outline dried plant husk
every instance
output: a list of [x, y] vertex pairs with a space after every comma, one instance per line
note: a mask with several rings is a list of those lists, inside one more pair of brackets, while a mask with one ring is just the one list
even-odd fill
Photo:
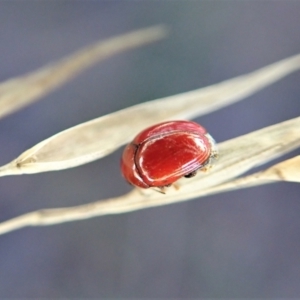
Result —
[[295, 182], [300, 183], [300, 156], [297, 156], [290, 159], [286, 160], [274, 165], [268, 169], [228, 182], [218, 185], [218, 186], [206, 191], [208, 194], [212, 194], [250, 187], [282, 181]]
[[136, 133], [148, 126], [162, 121], [176, 119], [189, 119], [215, 110], [243, 99], [248, 96], [269, 85], [300, 68], [300, 56], [299, 54], [260, 69], [254, 72], [207, 87], [200, 89], [148, 102], [130, 107], [78, 125], [63, 131], [39, 143], [22, 154], [10, 163], [0, 168], [0, 176], [35, 173], [66, 169], [74, 167], [93, 161], [111, 153], [124, 144], [131, 140]]
[[54, 90], [68, 81], [72, 79], [77, 75], [96, 63], [126, 50], [138, 47], [161, 39], [166, 36], [167, 30], [164, 26], [154, 26], [144, 29], [142, 29], [95, 43], [64, 58], [58, 61], [45, 66], [35, 71], [6, 81], [0, 84], [0, 118], [1, 118], [33, 102], [38, 100], [43, 96]]
[[[0, 224], [0, 235], [27, 226], [40, 226], [49, 225], [91, 218], [97, 216], [122, 213], [189, 200], [228, 190], [268, 183], [280, 180], [291, 181], [299, 181], [299, 171], [300, 161], [299, 156], [276, 165], [264, 171], [242, 178], [235, 180], [234, 179], [252, 168], [267, 162], [284, 154], [300, 146], [299, 127], [300, 129], [300, 117], [298, 117], [227, 141], [219, 144], [219, 157], [211, 169], [205, 172], [200, 172], [195, 177], [187, 179], [183, 178], [178, 183], [180, 189], [175, 189], [170, 186], [164, 195], [152, 189], [144, 190], [135, 188], [127, 194], [114, 198], [99, 201], [74, 207], [41, 210], [29, 213], [4, 222]], [[250, 185], [244, 184], [246, 179], [252, 177]]]

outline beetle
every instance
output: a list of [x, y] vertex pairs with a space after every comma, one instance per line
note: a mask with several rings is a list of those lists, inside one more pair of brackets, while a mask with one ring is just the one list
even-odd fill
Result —
[[143, 188], [157, 188], [164, 193], [164, 189], [172, 184], [182, 177], [194, 177], [199, 169], [205, 170], [211, 165], [212, 159], [217, 157], [217, 149], [214, 139], [207, 132], [205, 128], [195, 122], [182, 120], [176, 120], [160, 123], [149, 127], [140, 132], [125, 148], [121, 160], [121, 171], [123, 176], [131, 185]]

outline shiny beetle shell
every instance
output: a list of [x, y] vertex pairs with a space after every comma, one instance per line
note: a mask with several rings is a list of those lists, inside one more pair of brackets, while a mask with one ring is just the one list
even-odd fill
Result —
[[209, 164], [212, 157], [216, 157], [217, 153], [214, 140], [201, 125], [190, 121], [169, 121], [154, 125], [144, 130], [137, 135], [132, 142], [125, 147], [121, 161], [121, 170], [123, 175], [128, 182], [133, 185], [142, 188], [147, 188], [154, 187], [163, 188], [170, 185], [182, 177], [191, 177], [195, 175], [198, 170], [203, 168]]

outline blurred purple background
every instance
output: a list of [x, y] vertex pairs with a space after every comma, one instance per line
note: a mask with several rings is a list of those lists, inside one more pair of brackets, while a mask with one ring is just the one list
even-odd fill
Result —
[[[227, 193], [178, 204], [47, 227], [27, 228], [0, 236], [0, 298], [142, 298], [275, 298], [300, 297], [300, 186], [292, 183], [280, 183]], [[26, 1], [2, 1], [0, 5], [1, 81], [23, 74], [64, 56], [95, 41], [140, 28], [163, 23], [169, 26], [171, 33], [166, 40], [116, 56], [94, 67], [40, 101], [0, 121], [1, 165], [5, 164], [36, 143], [71, 126], [135, 104], [213, 84], [248, 72], [300, 52], [300, 1]], [[0, 178], [0, 222], [37, 209], [71, 206], [120, 195], [130, 190], [119, 173], [119, 160], [122, 148], [114, 153], [93, 163], [64, 171]], [[198, 119], [218, 141], [223, 141], [300, 115], [300, 76], [298, 72], [239, 103]]]

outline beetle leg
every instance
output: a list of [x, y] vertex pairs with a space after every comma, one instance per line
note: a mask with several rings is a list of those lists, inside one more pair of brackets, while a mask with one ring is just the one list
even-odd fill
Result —
[[166, 194], [165, 189], [165, 187], [163, 186], [161, 187], [152, 187], [153, 190], [162, 194]]
[[180, 185], [177, 183], [173, 183], [173, 186], [175, 190], [179, 190], [180, 189]]
[[196, 170], [195, 170], [188, 174], [184, 175], [185, 178], [189, 178], [194, 177], [197, 173], [198, 169]]

